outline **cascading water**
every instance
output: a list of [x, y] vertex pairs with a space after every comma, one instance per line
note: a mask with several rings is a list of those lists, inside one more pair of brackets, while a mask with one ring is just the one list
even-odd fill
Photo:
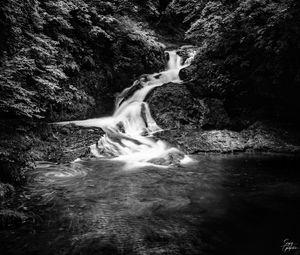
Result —
[[116, 99], [115, 111], [111, 117], [98, 118], [81, 121], [73, 121], [76, 125], [83, 126], [90, 126], [99, 127], [103, 129], [105, 133], [96, 144], [91, 147], [93, 154], [98, 157], [105, 156], [113, 156], [115, 160], [120, 160], [126, 162], [127, 168], [131, 168], [150, 164], [155, 165], [167, 165], [174, 156], [183, 158], [183, 154], [177, 149], [169, 146], [164, 141], [151, 139], [152, 134], [162, 130], [156, 123], [154, 119], [152, 118], [148, 104], [144, 100], [148, 93], [155, 88], [169, 82], [180, 83], [179, 70], [189, 65], [194, 55], [193, 52], [185, 62], [186, 63], [182, 63], [182, 58], [173, 51], [168, 51], [169, 59], [166, 71], [149, 75], [144, 75], [138, 80], [134, 82], [132, 86], [123, 90]]

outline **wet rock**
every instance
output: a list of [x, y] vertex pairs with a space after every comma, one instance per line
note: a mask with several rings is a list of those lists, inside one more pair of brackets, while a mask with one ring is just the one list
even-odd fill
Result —
[[145, 76], [141, 76], [132, 86], [127, 89], [125, 89], [122, 93], [118, 95], [118, 99], [120, 99], [119, 106], [125, 101], [132, 96], [135, 92], [143, 87], [142, 82], [148, 78], [144, 75]]
[[224, 153], [236, 151], [244, 151], [247, 144], [247, 140], [236, 132], [226, 130], [220, 131], [222, 130], [213, 130], [211, 131], [204, 132], [197, 134], [192, 134], [187, 137], [187, 144], [186, 149], [189, 153], [210, 152], [219, 152]]
[[191, 129], [192, 128], [217, 129], [222, 129], [228, 127], [230, 124], [230, 120], [221, 100], [214, 98], [195, 99], [187, 88], [185, 84], [169, 83], [153, 90], [147, 98], [147, 102], [149, 103], [152, 115], [157, 122], [162, 128], [167, 129], [182, 128], [182, 127]]
[[170, 129], [179, 128], [183, 126], [194, 125], [199, 126], [202, 114], [202, 110], [201, 106], [199, 102], [195, 101], [190, 93], [184, 84], [169, 83], [161, 87], [159, 87], [153, 90], [146, 99], [149, 104], [152, 116], [157, 121], [158, 125], [165, 129]]
[[189, 66], [180, 70], [179, 75], [180, 79], [184, 81], [188, 81], [192, 79], [194, 71], [194, 66]]
[[182, 61], [185, 62], [191, 55], [192, 54], [198, 49], [198, 47], [191, 45], [183, 45], [185, 46], [181, 46], [176, 52], [181, 58], [182, 56]]
[[271, 128], [262, 123], [256, 123], [249, 128], [239, 132], [227, 130], [212, 130], [208, 131], [204, 130], [171, 130], [156, 134], [158, 138], [166, 140], [175, 145], [181, 150], [189, 154], [193, 154], [210, 152], [227, 153], [233, 152], [254, 151], [265, 152], [300, 153], [300, 146], [290, 141], [282, 135], [282, 129]]
[[98, 128], [88, 128], [75, 126], [74, 124], [69, 124], [67, 125], [52, 125], [47, 128], [44, 132], [45, 139], [36, 138], [30, 152], [32, 157], [35, 161], [49, 161], [63, 163], [71, 162], [78, 158], [83, 158], [91, 156], [89, 147], [97, 142], [101, 136], [104, 132]]
[[226, 153], [236, 151], [244, 151], [248, 141], [237, 132], [225, 130], [218, 130], [206, 131], [202, 130], [180, 131], [173, 131], [166, 131], [157, 135], [161, 138], [176, 144], [178, 148], [188, 154], [195, 154], [205, 152], [215, 152]]
[[165, 157], [161, 157], [161, 158], [154, 159], [148, 162], [155, 164], [156, 165], [168, 166], [171, 165], [179, 166], [180, 164], [180, 162], [184, 157], [185, 156], [184, 153], [178, 150], [176, 150], [169, 152]]

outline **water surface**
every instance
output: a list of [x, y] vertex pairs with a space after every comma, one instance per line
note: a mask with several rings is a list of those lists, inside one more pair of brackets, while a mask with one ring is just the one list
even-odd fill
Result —
[[31, 217], [29, 221], [17, 229], [0, 231], [1, 254], [240, 254], [283, 254], [280, 247], [286, 237], [300, 244], [300, 224], [299, 215], [300, 189], [299, 158], [292, 156], [257, 154], [241, 154], [237, 155], [212, 155], [192, 156], [196, 161], [183, 167], [160, 168], [151, 166], [125, 171], [121, 162], [99, 159], [87, 160], [65, 165], [57, 165], [41, 161], [36, 171], [30, 176], [30, 183], [21, 194], [18, 202]]

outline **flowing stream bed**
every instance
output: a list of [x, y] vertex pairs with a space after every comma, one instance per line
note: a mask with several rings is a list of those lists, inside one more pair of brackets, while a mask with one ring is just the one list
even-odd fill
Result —
[[162, 168], [147, 166], [132, 170], [121, 169], [122, 162], [105, 159], [93, 159], [62, 165], [45, 162], [40, 162], [35, 172], [31, 174], [29, 183], [19, 195], [18, 204], [30, 217], [19, 229], [0, 231], [1, 254], [141, 254], [265, 254], [288, 254], [281, 251], [285, 238], [300, 243], [300, 207], [300, 190], [299, 157], [293, 156], [262, 154], [238, 154], [236, 155], [208, 155], [192, 156], [194, 161], [184, 166]]

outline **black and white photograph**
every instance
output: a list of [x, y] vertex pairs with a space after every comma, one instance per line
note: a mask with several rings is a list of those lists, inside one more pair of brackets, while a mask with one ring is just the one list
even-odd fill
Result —
[[282, 255], [300, 255], [300, 0], [0, 0], [0, 255]]

